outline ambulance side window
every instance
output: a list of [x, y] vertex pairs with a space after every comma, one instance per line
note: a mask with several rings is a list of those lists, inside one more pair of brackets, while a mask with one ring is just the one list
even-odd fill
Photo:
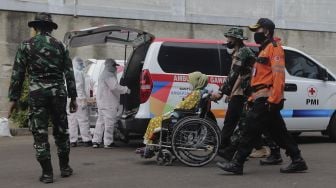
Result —
[[229, 74], [231, 67], [232, 61], [232, 57], [230, 53], [229, 55], [228, 49], [227, 51], [226, 45], [223, 45], [220, 50], [221, 63], [221, 67], [222, 71], [221, 72], [221, 76], [227, 76]]
[[312, 79], [319, 79], [320, 67], [312, 61], [306, 57], [296, 52], [295, 52], [287, 50], [286, 49], [285, 54], [286, 68], [288, 72], [290, 75], [300, 77]]
[[217, 44], [211, 44], [189, 43], [181, 43], [169, 42], [165, 42], [161, 45], [158, 57], [158, 62], [163, 71], [167, 73], [178, 73], [187, 74], [195, 71], [199, 71], [205, 74], [210, 75], [220, 75], [220, 69], [219, 52]]

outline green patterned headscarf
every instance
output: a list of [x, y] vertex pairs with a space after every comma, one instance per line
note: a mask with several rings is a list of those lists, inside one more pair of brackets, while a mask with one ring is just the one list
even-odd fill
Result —
[[197, 71], [197, 72], [190, 73], [188, 76], [189, 76], [189, 80], [188, 80], [191, 85], [193, 86], [193, 90], [198, 90], [202, 89], [206, 87], [208, 83], [208, 79], [207, 75], [203, 74], [202, 73]]

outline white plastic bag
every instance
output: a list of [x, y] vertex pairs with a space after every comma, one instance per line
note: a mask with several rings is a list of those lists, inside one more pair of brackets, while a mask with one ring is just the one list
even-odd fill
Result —
[[0, 137], [5, 136], [12, 137], [12, 134], [11, 136], [10, 131], [8, 123], [8, 119], [6, 118], [0, 118]]

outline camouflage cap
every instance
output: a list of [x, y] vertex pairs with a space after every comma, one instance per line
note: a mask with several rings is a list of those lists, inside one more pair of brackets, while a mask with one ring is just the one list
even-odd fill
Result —
[[235, 27], [234, 27], [232, 28], [231, 28], [226, 32], [224, 34], [225, 37], [230, 37], [237, 38], [243, 40], [247, 40], [247, 37], [242, 36], [244, 35], [243, 29]]
[[56, 30], [58, 27], [58, 25], [52, 21], [52, 17], [49, 13], [43, 12], [39, 13], [38, 12], [35, 16], [35, 19], [32, 21], [28, 22], [28, 26], [31, 27], [42, 26], [40, 25], [45, 26], [47, 26], [45, 25], [51, 26], [52, 29]]

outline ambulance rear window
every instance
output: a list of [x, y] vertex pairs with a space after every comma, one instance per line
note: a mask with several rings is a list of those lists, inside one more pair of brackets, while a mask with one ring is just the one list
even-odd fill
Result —
[[178, 73], [187, 74], [195, 71], [199, 71], [205, 74], [210, 75], [222, 75], [221, 72], [219, 49], [217, 44], [210, 44], [188, 43], [184, 43], [166, 42], [162, 44], [158, 57], [158, 61], [160, 66], [164, 72], [169, 73]]

